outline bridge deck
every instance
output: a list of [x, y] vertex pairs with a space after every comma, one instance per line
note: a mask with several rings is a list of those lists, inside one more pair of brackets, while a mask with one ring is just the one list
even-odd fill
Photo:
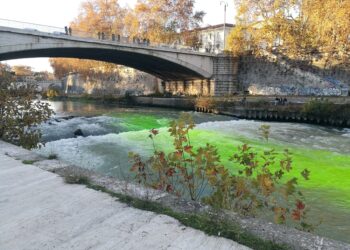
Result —
[[73, 58], [86, 59], [109, 62], [137, 69], [153, 75], [165, 81], [170, 80], [200, 80], [213, 78], [214, 60], [217, 56], [213, 54], [203, 53], [190, 50], [176, 49], [168, 47], [157, 46], [135, 43], [96, 39], [92, 37], [83, 37], [52, 33], [29, 29], [25, 29], [11, 28], [0, 26], [0, 61], [25, 58], [48, 57]]
[[145, 44], [141, 42], [139, 43], [131, 41], [129, 37], [125, 37], [120, 41], [108, 39], [98, 39], [92, 36], [86, 36], [72, 35], [72, 36], [61, 33], [50, 32], [46, 32], [38, 30], [24, 29], [2, 26], [0, 24], [0, 31], [18, 33], [37, 36], [73, 41], [87, 42], [104, 45], [121, 46], [133, 48], [141, 48], [155, 51], [164, 52], [180, 53], [185, 54], [202, 56], [211, 57], [216, 57], [217, 54], [207, 52], [203, 52], [197, 51], [192, 48], [187, 46], [175, 45], [156, 43]]

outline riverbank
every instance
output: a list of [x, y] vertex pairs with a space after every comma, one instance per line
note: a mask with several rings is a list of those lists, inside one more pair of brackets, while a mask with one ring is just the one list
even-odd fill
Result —
[[[44, 170], [59, 171], [74, 169], [61, 162], [46, 160], [30, 152], [0, 141], [0, 188], [1, 192], [0, 211], [0, 249], [7, 249], [92, 249], [188, 249], [227, 249], [248, 250], [250, 249], [231, 240], [215, 236], [209, 236], [200, 231], [180, 224], [179, 221], [168, 216], [134, 208], [125, 204], [125, 196], [113, 196], [106, 192], [98, 192], [104, 190], [91, 187], [87, 188], [81, 185], [69, 185], [64, 183], [60, 176]], [[69, 173], [65, 172], [65, 177]]]
[[350, 127], [350, 97], [331, 97], [326, 99], [307, 97], [292, 97], [276, 99], [276, 97], [268, 96], [261, 97], [257, 96], [250, 96], [246, 97], [240, 96], [235, 97], [202, 97], [198, 98], [192, 97], [170, 97], [166, 98], [156, 97], [131, 97], [131, 103], [135, 105], [157, 107], [163, 107], [180, 109], [185, 110], [195, 110], [201, 112], [206, 112], [227, 115], [243, 119], [249, 119], [270, 121], [305, 123], [341, 127]]
[[[168, 215], [175, 215], [178, 220], [184, 219], [183, 223], [189, 226], [201, 229], [208, 233], [219, 235], [229, 238], [234, 237], [235, 240], [254, 249], [284, 249], [281, 245], [288, 245], [288, 249], [314, 249], [319, 247], [327, 249], [349, 249], [350, 245], [314, 235], [283, 226], [265, 222], [261, 220], [250, 218], [243, 218], [234, 213], [226, 211], [217, 211], [210, 208], [199, 203], [185, 201], [164, 193], [160, 193], [153, 190], [149, 190], [134, 184], [121, 181], [111, 177], [102, 176], [88, 170], [75, 167], [58, 160], [48, 160], [34, 153], [0, 141], [0, 155], [3, 155], [2, 159], [11, 157], [34, 165], [20, 166], [31, 168], [35, 166], [55, 173], [61, 176], [70, 176], [77, 177], [78, 182], [83, 179], [82, 183], [89, 187], [112, 194], [122, 200], [127, 201], [131, 204], [138, 204], [139, 208], [142, 208], [140, 201], [144, 201], [151, 202], [144, 208], [147, 210], [152, 209]], [[214, 224], [218, 221], [224, 221], [229, 224]], [[190, 217], [195, 215], [200, 215], [204, 217], [200, 220], [196, 217]], [[39, 188], [43, 180], [36, 182], [34, 179]], [[46, 194], [51, 196], [51, 193], [44, 188]], [[115, 233], [111, 228], [107, 234]], [[203, 218], [206, 218], [207, 224], [203, 224]], [[58, 194], [56, 189], [52, 193]], [[94, 204], [98, 204], [98, 202], [94, 199]], [[217, 231], [212, 231], [213, 226]], [[185, 218], [191, 218], [191, 222]], [[6, 185], [13, 185], [12, 182]], [[52, 178], [57, 179], [54, 175]], [[268, 248], [266, 244], [270, 244]]]
[[96, 97], [88, 95], [74, 95], [70, 96], [57, 97], [50, 100], [57, 101], [67, 101], [91, 103], [113, 104], [117, 104], [121, 106], [128, 106], [133, 105], [137, 106], [170, 108], [188, 111], [194, 110], [199, 112], [220, 114], [235, 117], [241, 119], [269, 121], [285, 122], [304, 123], [349, 128], [350, 126], [350, 97], [329, 97], [325, 98], [319, 97], [313, 97], [291, 96], [286, 97], [264, 96], [245, 96], [223, 97], [163, 97], [141, 96], [116, 97], [110, 96]]
[[[196, 123], [196, 127], [191, 135], [194, 148], [203, 147], [208, 143], [217, 147], [223, 165], [236, 174], [242, 167], [229, 161], [232, 155], [239, 152], [238, 147], [247, 144], [252, 147], [253, 151], [261, 155], [267, 150], [275, 149], [276, 153], [282, 156], [286, 148], [293, 156], [293, 170], [296, 176], [306, 168], [311, 172], [310, 180], [298, 182], [304, 194], [310, 210], [308, 217], [313, 224], [317, 225], [322, 222], [315, 230], [317, 234], [350, 243], [348, 237], [350, 230], [349, 222], [350, 192], [349, 172], [350, 168], [350, 130], [337, 128], [285, 122], [261, 122], [254, 120], [240, 120], [233, 117], [200, 112], [188, 111]], [[75, 116], [71, 119], [55, 119], [41, 126], [45, 147], [34, 151], [48, 158], [53, 153], [61, 159], [77, 166], [95, 171], [101, 174], [123, 179], [135, 180], [130, 171], [131, 164], [128, 157], [129, 152], [139, 153], [145, 161], [153, 154], [154, 150], [149, 135], [149, 131], [154, 128], [160, 130], [155, 143], [158, 148], [169, 152], [173, 149], [170, 136], [167, 132], [170, 122], [179, 118], [183, 111], [174, 109], [136, 106], [122, 107], [118, 104], [85, 103], [66, 101], [68, 102], [50, 102], [50, 106], [54, 108], [57, 117]], [[268, 142], [262, 137], [260, 129], [262, 125], [270, 125], [270, 133]], [[76, 136], [74, 132], [79, 129], [83, 132], [83, 136]], [[266, 220], [273, 221], [269, 214], [261, 215]]]

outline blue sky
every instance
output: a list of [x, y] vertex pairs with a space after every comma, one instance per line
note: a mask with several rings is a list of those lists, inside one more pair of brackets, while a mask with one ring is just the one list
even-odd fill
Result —
[[[47, 25], [51, 26], [64, 27], [78, 15], [80, 5], [83, 0], [6, 0], [2, 0], [0, 10], [0, 19], [7, 19]], [[218, 24], [224, 22], [224, 10], [222, 5], [220, 5], [221, 0], [196, 0], [196, 9], [205, 11], [207, 14], [204, 20], [204, 26]], [[5, 62], [11, 65], [25, 65], [32, 66], [36, 71], [47, 70], [52, 71], [47, 58], [38, 58], [36, 59], [29, 59], [13, 60]], [[229, 5], [227, 11], [227, 23], [233, 23], [235, 12], [232, 0], [227, 0]], [[135, 5], [136, 0], [120, 0], [121, 4], [128, 4], [131, 6]]]

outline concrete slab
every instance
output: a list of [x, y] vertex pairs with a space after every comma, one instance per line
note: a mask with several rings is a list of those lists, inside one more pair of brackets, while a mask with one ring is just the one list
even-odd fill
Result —
[[182, 225], [176, 220], [170, 217], [136, 209], [127, 206], [104, 193], [89, 189], [81, 185], [69, 185], [64, 183], [61, 177], [31, 165], [24, 165], [21, 161], [15, 160], [4, 154], [6, 150], [0, 148], [0, 249], [138, 249], [233, 249], [242, 250], [250, 249], [224, 238], [208, 236], [202, 232]]

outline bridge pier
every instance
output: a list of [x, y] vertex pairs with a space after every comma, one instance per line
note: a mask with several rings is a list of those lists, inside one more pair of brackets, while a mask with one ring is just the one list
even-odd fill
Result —
[[164, 91], [171, 93], [175, 95], [182, 95], [180, 94], [189, 95], [214, 96], [219, 96], [232, 95], [238, 93], [239, 89], [237, 76], [238, 74], [238, 67], [239, 61], [236, 57], [221, 55], [219, 55], [214, 58], [213, 69], [213, 75], [211, 79], [186, 80], [180, 81], [165, 81], [162, 83]]
[[224, 55], [219, 55], [214, 58], [214, 64], [213, 75], [212, 80], [214, 84], [214, 95], [217, 96], [234, 95], [232, 94], [238, 93], [239, 89], [238, 84], [238, 71], [239, 61], [237, 57], [235, 57]]

